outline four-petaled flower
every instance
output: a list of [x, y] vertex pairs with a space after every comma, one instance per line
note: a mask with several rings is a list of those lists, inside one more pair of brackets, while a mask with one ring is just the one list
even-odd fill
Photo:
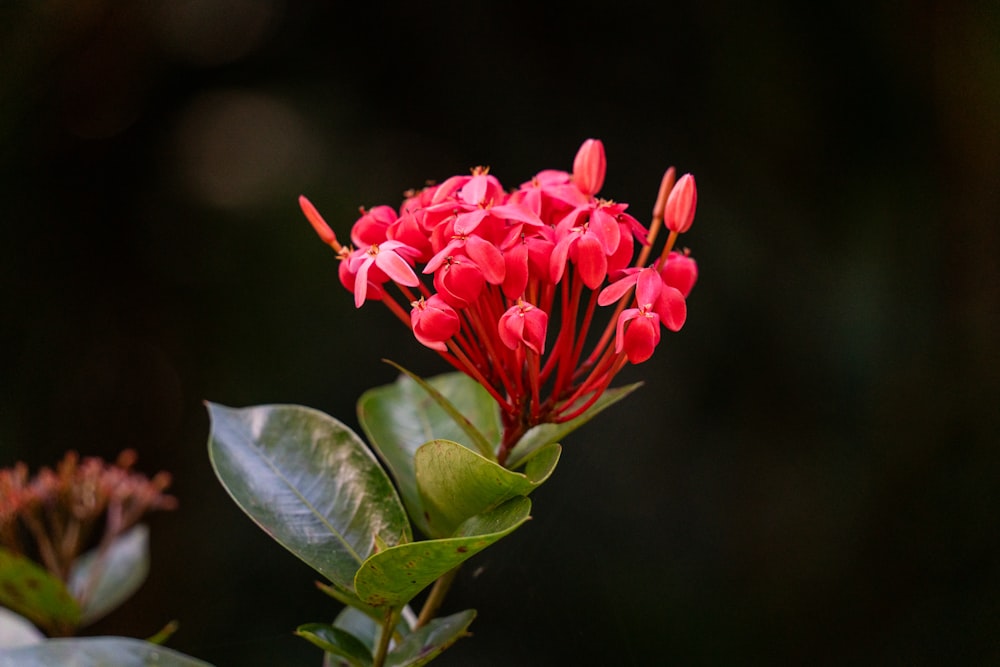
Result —
[[403, 243], [397, 241], [389, 240], [356, 250], [346, 259], [348, 273], [354, 276], [353, 289], [356, 307], [360, 307], [365, 302], [370, 284], [380, 286], [391, 280], [397, 284], [412, 287], [419, 285], [420, 281], [407, 260], [408, 256], [412, 257], [416, 253]]

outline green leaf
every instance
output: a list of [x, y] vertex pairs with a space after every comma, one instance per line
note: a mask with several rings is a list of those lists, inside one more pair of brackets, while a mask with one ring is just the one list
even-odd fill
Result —
[[29, 559], [0, 546], [0, 604], [25, 617], [37, 625], [50, 632], [65, 632], [76, 628], [80, 622], [81, 612], [80, 607], [67, 590], [63, 582]]
[[467, 437], [462, 439], [472, 443], [481, 455], [487, 458], [496, 458], [495, 447], [451, 401], [431, 384], [398, 364], [389, 360], [385, 361], [399, 370], [415, 382], [451, 417], [455, 424], [460, 427]]
[[369, 667], [373, 661], [371, 650], [359, 639], [345, 630], [331, 625], [316, 623], [301, 625], [296, 631], [297, 635], [306, 639], [323, 650], [340, 658], [352, 667]]
[[536, 451], [523, 474], [511, 471], [454, 442], [446, 440], [433, 440], [421, 446], [416, 452], [414, 462], [417, 484], [431, 537], [450, 537], [463, 521], [489, 510], [514, 497], [528, 495], [551, 475], [559, 459], [561, 448], [558, 444], [552, 444]]
[[99, 549], [94, 549], [82, 555], [75, 563], [70, 573], [68, 586], [74, 597], [82, 606], [81, 624], [89, 624], [108, 614], [135, 593], [145, 580], [149, 570], [149, 530], [145, 525], [139, 524], [117, 538], [102, 555]]
[[32, 645], [42, 642], [45, 638], [44, 634], [33, 624], [22, 616], [4, 607], [0, 607], [0, 652], [4, 649]]
[[468, 635], [467, 629], [476, 616], [475, 610], [466, 610], [446, 617], [438, 618], [431, 621], [425, 626], [415, 631], [391, 651], [386, 661], [386, 667], [421, 667], [437, 657], [459, 639]]
[[[363, 642], [368, 649], [373, 652], [382, 629], [383, 618], [373, 616], [356, 607], [344, 607], [334, 621], [333, 626], [348, 632]], [[397, 625], [394, 633], [397, 640], [409, 636], [412, 626], [416, 625], [417, 617], [410, 607], [406, 606], [402, 609], [401, 620]]]
[[[414, 454], [420, 446], [432, 439], [446, 439], [465, 444], [466, 433], [439, 404], [411, 378], [402, 374], [395, 383], [375, 388], [362, 395], [358, 402], [358, 418], [363, 430], [393, 475], [410, 516], [424, 535], [431, 535], [423, 514], [423, 506], [417, 489], [414, 467]], [[453, 405], [492, 445], [494, 452], [499, 445], [502, 430], [499, 409], [495, 401], [478, 383], [462, 373], [454, 372], [430, 378], [427, 382]]]
[[212, 427], [209, 445], [211, 461], [219, 479], [237, 504], [269, 535], [332, 582], [347, 599], [354, 599], [353, 579], [358, 567], [373, 553], [377, 537], [393, 546], [413, 539], [405, 512], [388, 476], [362, 441], [346, 426], [324, 413], [300, 406], [274, 405], [235, 409], [209, 403]]
[[[366, 641], [370, 648], [374, 647], [373, 640], [369, 641], [380, 629], [385, 610], [365, 604], [352, 592], [348, 595], [322, 582], [316, 582], [317, 588], [346, 605], [333, 624], [350, 632], [356, 636]], [[397, 633], [404, 635], [408, 634], [409, 630], [416, 622], [417, 616], [409, 606], [402, 609], [402, 619], [397, 627]], [[351, 621], [354, 617], [367, 618], [370, 622], [375, 624], [370, 637], [359, 630], [360, 625]]]
[[477, 553], [512, 532], [529, 519], [531, 503], [526, 497], [520, 496], [508, 501], [496, 508], [471, 518], [461, 525], [452, 538], [428, 540], [396, 546], [372, 556], [359, 569], [355, 578], [355, 590], [364, 602], [375, 607], [398, 607], [408, 602], [429, 584]]
[[208, 663], [158, 645], [136, 639], [117, 637], [89, 637], [72, 639], [52, 639], [30, 646], [0, 651], [0, 667], [52, 667], [61, 666], [84, 667], [212, 667]]
[[[514, 469], [518, 468], [528, 460], [532, 453], [544, 445], [562, 441], [567, 435], [584, 425], [602, 411], [626, 397], [642, 385], [640, 382], [625, 386], [607, 390], [595, 402], [592, 406], [579, 416], [565, 423], [553, 424], [540, 424], [529, 430], [516, 444], [506, 462], [507, 467]], [[581, 405], [590, 396], [585, 396], [576, 403]]]
[[[333, 621], [333, 626], [348, 632], [361, 641], [370, 652], [374, 651], [377, 639], [382, 627], [379, 619], [355, 607], [344, 607]], [[399, 629], [407, 625], [404, 623], [399, 623]], [[407, 633], [410, 628], [406, 627]]]
[[[356, 607], [344, 607], [334, 620], [333, 627], [345, 631], [360, 641], [370, 653], [374, 652], [377, 641], [382, 629], [382, 616], [375, 618]], [[403, 608], [400, 621], [397, 625], [394, 635], [394, 639], [399, 642], [410, 634], [411, 626], [415, 625], [417, 617], [409, 606]], [[350, 663], [341, 657], [328, 653], [324, 653], [324, 667], [351, 667]]]

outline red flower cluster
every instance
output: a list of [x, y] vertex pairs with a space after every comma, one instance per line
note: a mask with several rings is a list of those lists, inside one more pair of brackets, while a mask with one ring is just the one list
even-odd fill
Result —
[[[299, 204], [321, 239], [333, 248], [340, 259], [339, 276], [359, 307], [367, 300], [381, 300], [411, 329], [418, 340], [483, 385], [500, 405], [506, 427], [500, 461], [526, 430], [535, 424], [567, 421], [581, 414], [596, 401], [626, 362], [639, 363], [649, 358], [660, 339], [660, 325], [677, 332], [686, 319], [686, 299], [697, 278], [697, 266], [687, 253], [672, 250], [677, 237], [692, 225], [697, 198], [694, 178], [688, 173], [675, 182], [673, 167], [664, 175], [649, 231], [627, 211], [628, 205], [598, 198], [606, 173], [605, 149], [599, 140], [589, 139], [579, 148], [571, 173], [547, 169], [509, 193], [485, 167], [408, 194], [398, 211], [386, 205], [364, 210], [350, 232], [353, 246], [343, 246], [312, 204], [303, 196]], [[598, 306], [618, 306], [591, 349], [584, 351]], [[665, 225], [671, 233], [658, 259], [646, 266], [657, 230]], [[558, 334], [549, 337], [550, 320], [557, 323]], [[400, 295], [386, 289], [392, 282]]]

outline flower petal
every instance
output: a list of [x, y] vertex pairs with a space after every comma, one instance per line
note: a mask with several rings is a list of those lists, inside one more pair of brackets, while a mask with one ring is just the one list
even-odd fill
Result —
[[480, 268], [487, 282], [496, 285], [503, 283], [505, 272], [505, 264], [502, 252], [490, 242], [478, 236], [473, 235], [466, 238], [465, 250], [468, 255]]
[[675, 288], [668, 285], [664, 285], [654, 308], [662, 323], [670, 330], [676, 332], [682, 328], [686, 320], [686, 302], [680, 291]]
[[583, 234], [576, 245], [576, 265], [584, 284], [591, 289], [595, 289], [605, 280], [607, 273], [607, 257], [601, 243], [591, 234]]
[[627, 275], [604, 288], [598, 295], [598, 304], [602, 306], [606, 306], [616, 302], [620, 299], [636, 284], [638, 277], [638, 271], [632, 270]]
[[629, 362], [633, 364], [638, 364], [650, 359], [660, 339], [660, 330], [658, 318], [654, 312], [633, 319], [625, 331], [624, 349]]
[[421, 283], [412, 268], [395, 250], [389, 250], [381, 250], [375, 255], [374, 262], [388, 277], [398, 284], [414, 287]]

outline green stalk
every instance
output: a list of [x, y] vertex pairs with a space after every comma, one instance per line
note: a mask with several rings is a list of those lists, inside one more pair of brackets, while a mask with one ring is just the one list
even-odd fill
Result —
[[389, 645], [400, 616], [400, 609], [394, 608], [389, 608], [386, 613], [379, 639], [373, 659], [373, 667], [383, 667], [388, 653]]
[[460, 564], [437, 579], [422, 607], [416, 623], [415, 630], [424, 626], [432, 620], [441, 606], [447, 593], [455, 578], [461, 566]]

